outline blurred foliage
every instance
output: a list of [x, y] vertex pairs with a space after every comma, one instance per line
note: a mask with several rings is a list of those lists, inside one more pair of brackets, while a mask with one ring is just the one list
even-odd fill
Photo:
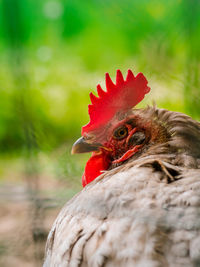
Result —
[[147, 77], [152, 88], [152, 93], [144, 103], [151, 103], [150, 99], [154, 99], [160, 107], [185, 112], [198, 119], [200, 106], [199, 96], [200, 86], [200, 4], [199, 0], [150, 0], [133, 0], [83, 0], [0, 0], [0, 7], [0, 116], [0, 141], [1, 153], [19, 153], [23, 155], [27, 151], [44, 151], [51, 152], [64, 144], [69, 145], [80, 135], [80, 127], [88, 121], [87, 108], [89, 101], [88, 92], [95, 89], [96, 83], [103, 82], [104, 72], [110, 72], [113, 78], [118, 67], [125, 73], [129, 67], [136, 72], [144, 72]]
[[[117, 69], [121, 69], [124, 75], [130, 67], [135, 73], [143, 72], [147, 78], [152, 89], [139, 106], [145, 106], [155, 100], [159, 107], [171, 110], [184, 112], [196, 119], [200, 119], [200, 0], [56, 0], [0, 0], [0, 183], [5, 203], [12, 208], [2, 209], [2, 214], [3, 225], [8, 225], [7, 232], [0, 240], [0, 256], [7, 260], [4, 266], [12, 266], [15, 259], [19, 266], [40, 266], [43, 261], [43, 253], [44, 249], [36, 239], [38, 231], [44, 234], [49, 230], [50, 224], [44, 228], [45, 217], [49, 221], [53, 221], [53, 217], [47, 216], [47, 210], [55, 209], [55, 199], [61, 205], [81, 188], [80, 178], [87, 159], [89, 155], [70, 155], [71, 145], [81, 135], [81, 127], [88, 122], [87, 106], [89, 102], [89, 90], [95, 92], [95, 87], [99, 82], [104, 86], [104, 73], [108, 71], [113, 79]], [[22, 214], [27, 212], [23, 201], [18, 203], [22, 213], [17, 210], [15, 203], [20, 195], [23, 200], [23, 192], [25, 186], [25, 199], [29, 204], [29, 210], [24, 220]], [[7, 183], [14, 184], [15, 190], [7, 191]], [[30, 231], [20, 232], [20, 228], [27, 229], [30, 221]], [[21, 255], [25, 258], [25, 264], [20, 264]], [[33, 238], [30, 244], [29, 236], [30, 232]], [[21, 239], [25, 245], [20, 247]], [[13, 226], [17, 222], [16, 231]], [[10, 201], [14, 203], [13, 209]], [[7, 265], [10, 257], [11, 263]]]

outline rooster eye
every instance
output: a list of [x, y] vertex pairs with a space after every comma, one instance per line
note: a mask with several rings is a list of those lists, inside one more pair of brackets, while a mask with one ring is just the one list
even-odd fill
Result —
[[124, 126], [117, 128], [114, 132], [113, 138], [114, 137], [116, 139], [120, 140], [124, 138], [128, 135], [128, 129]]

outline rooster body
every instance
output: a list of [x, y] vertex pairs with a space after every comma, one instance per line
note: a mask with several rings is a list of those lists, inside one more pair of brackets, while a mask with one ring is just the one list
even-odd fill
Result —
[[[106, 161], [110, 160], [106, 170], [92, 182], [87, 185], [84, 189], [67, 203], [58, 216], [49, 235], [46, 248], [46, 256], [44, 266], [56, 267], [87, 266], [91, 267], [138, 266], [142, 267], [173, 266], [200, 266], [200, 137], [200, 124], [184, 114], [172, 112], [154, 107], [148, 107], [144, 109], [133, 110], [127, 114], [127, 120], [122, 119], [124, 128], [131, 119], [137, 124], [129, 129], [120, 141], [124, 140], [122, 148], [117, 156], [115, 151], [107, 145], [105, 151], [97, 153], [91, 157], [92, 161], [97, 155], [107, 155]], [[86, 169], [83, 177], [87, 180], [88, 169]], [[127, 143], [127, 151], [123, 149]], [[95, 147], [96, 141], [91, 146]], [[101, 167], [106, 166], [100, 163]]]

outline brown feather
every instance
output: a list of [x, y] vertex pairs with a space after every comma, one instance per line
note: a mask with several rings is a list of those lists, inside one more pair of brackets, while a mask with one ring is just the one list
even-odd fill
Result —
[[[44, 266], [57, 266], [61, 267], [74, 266], [109, 267], [120, 266], [186, 266], [200, 266], [200, 153], [200, 124], [184, 114], [148, 107], [147, 109], [134, 111], [142, 123], [149, 123], [160, 131], [159, 135], [155, 134], [148, 146], [142, 150], [140, 154], [136, 154], [127, 162], [104, 173], [86, 187], [66, 204], [58, 216], [49, 235], [46, 247], [46, 257]], [[156, 140], [155, 136], [159, 136], [160, 140]]]

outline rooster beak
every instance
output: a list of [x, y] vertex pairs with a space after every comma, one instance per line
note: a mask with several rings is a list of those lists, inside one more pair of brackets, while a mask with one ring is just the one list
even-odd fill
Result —
[[101, 146], [102, 148], [102, 145], [100, 144], [94, 144], [96, 143], [92, 144], [88, 143], [86, 139], [83, 137], [80, 138], [74, 143], [72, 147], [71, 154], [84, 153], [95, 151], [98, 151]]

